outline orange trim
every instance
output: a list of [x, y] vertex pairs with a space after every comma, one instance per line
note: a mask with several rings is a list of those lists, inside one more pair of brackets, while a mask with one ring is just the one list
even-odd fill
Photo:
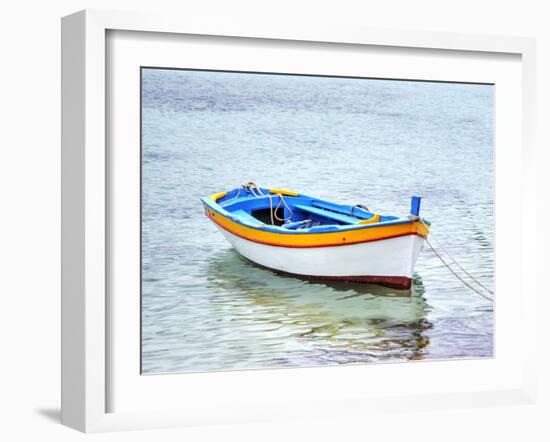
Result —
[[[423, 227], [427, 234], [427, 230], [421, 223], [400, 224], [391, 226], [381, 226], [375, 230], [393, 230], [396, 232], [384, 235], [372, 235], [374, 232], [372, 228], [368, 231], [361, 229], [338, 232], [330, 232], [315, 234], [280, 234], [273, 232], [269, 232], [261, 231], [241, 225], [232, 221], [220, 214], [208, 210], [207, 215], [213, 222], [225, 230], [241, 238], [254, 242], [278, 247], [305, 248], [342, 246], [377, 241], [405, 236], [414, 235], [425, 237], [424, 232], [419, 229]], [[285, 237], [286, 241], [279, 241], [275, 242], [267, 239], [253, 238], [253, 235], [247, 235], [234, 228], [232, 224], [247, 232], [251, 231], [256, 234], [271, 234], [271, 236]], [[307, 236], [311, 237], [309, 245], [305, 240]], [[349, 236], [358, 238], [350, 238], [346, 240]], [[370, 237], [364, 237], [367, 233]], [[393, 227], [393, 229], [386, 229], [389, 227]]]

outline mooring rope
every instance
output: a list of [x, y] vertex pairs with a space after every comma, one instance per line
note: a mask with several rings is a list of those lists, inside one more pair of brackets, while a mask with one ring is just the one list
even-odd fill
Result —
[[[466, 281], [456, 272], [451, 267], [437, 251], [430, 242], [427, 238], [425, 238], [426, 242], [438, 257], [445, 266], [466, 286], [479, 295], [488, 300], [493, 301], [492, 297], [483, 293], [475, 288]], [[475, 279], [473, 280], [478, 282]]]
[[[443, 245], [441, 241], [439, 241], [432, 233], [432, 237], [436, 242], [439, 248], [443, 250], [443, 251], [453, 262], [459, 268], [467, 275], [476, 283], [481, 287], [491, 294], [494, 294], [493, 290], [490, 289], [486, 286], [473, 275], [470, 273], [461, 265], [456, 260], [448, 251]], [[428, 228], [429, 228], [424, 221], [420, 218], [421, 222]]]
[[[493, 296], [490, 296], [478, 290], [469, 283], [455, 271], [445, 259], [436, 249], [431, 243], [427, 236], [425, 239], [429, 246], [444, 265], [466, 286], [479, 295], [488, 300], [493, 301]], [[473, 275], [461, 266], [451, 254], [447, 250], [437, 238], [431, 233], [432, 238], [437, 242], [439, 248], [441, 248], [444, 252], [452, 261], [459, 268], [477, 284], [482, 288], [492, 295], [494, 295], [494, 292], [482, 283]], [[410, 219], [420, 221], [429, 231], [429, 227], [421, 217], [412, 215], [411, 214]]]

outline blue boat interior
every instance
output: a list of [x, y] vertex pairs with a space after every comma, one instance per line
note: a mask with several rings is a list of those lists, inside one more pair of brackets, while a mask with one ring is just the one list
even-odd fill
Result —
[[342, 205], [308, 196], [285, 191], [276, 191], [263, 188], [252, 189], [245, 187], [240, 187], [221, 195], [214, 201], [204, 198], [203, 202], [210, 206], [214, 203], [233, 216], [249, 225], [258, 226], [276, 226], [288, 231], [311, 229], [318, 231], [326, 231], [359, 224], [374, 224], [402, 219], [396, 216], [387, 216], [376, 214], [367, 210], [365, 206]]

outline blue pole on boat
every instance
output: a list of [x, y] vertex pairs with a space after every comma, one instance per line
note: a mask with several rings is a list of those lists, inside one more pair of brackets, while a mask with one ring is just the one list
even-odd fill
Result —
[[418, 196], [412, 196], [411, 201], [411, 211], [410, 211], [413, 216], [419, 216], [419, 214], [421, 202], [422, 197]]

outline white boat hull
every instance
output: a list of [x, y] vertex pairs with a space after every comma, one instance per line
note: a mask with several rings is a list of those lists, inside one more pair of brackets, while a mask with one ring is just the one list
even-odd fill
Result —
[[274, 246], [248, 240], [235, 235], [221, 227], [217, 226], [226, 238], [242, 256], [259, 265], [275, 271], [310, 278], [376, 283], [402, 289], [410, 288], [415, 263], [423, 246], [424, 240], [420, 235], [409, 235], [354, 244], [339, 246], [315, 247], [302, 248]]

